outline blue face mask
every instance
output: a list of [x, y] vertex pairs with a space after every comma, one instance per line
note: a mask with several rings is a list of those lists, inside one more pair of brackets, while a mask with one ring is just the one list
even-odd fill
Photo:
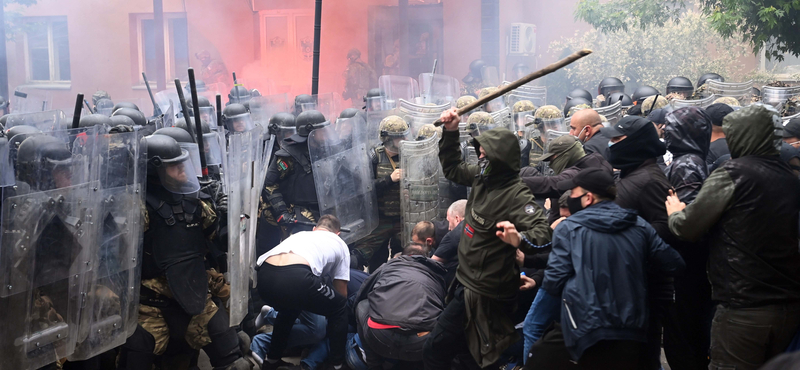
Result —
[[611, 147], [616, 143], [609, 141], [608, 144], [609, 149]]

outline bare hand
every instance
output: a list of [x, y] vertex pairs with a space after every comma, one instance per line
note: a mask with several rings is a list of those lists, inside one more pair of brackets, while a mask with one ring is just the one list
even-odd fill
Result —
[[551, 208], [551, 202], [550, 198], [548, 198], [545, 200], [544, 207], [546, 210], [550, 210]]
[[391, 180], [394, 182], [399, 182], [402, 174], [402, 170], [400, 169], [396, 169], [392, 172], [391, 176]]
[[669, 194], [665, 203], [668, 215], [678, 212], [682, 211], [686, 208], [686, 204], [680, 201], [678, 197], [673, 190], [669, 190]]
[[551, 227], [551, 229], [555, 230], [555, 229], [562, 221], [566, 219], [566, 217], [561, 217], [552, 223], [550, 227]]
[[537, 286], [536, 285], [536, 281], [531, 278], [521, 274], [520, 279], [520, 285], [519, 289], [520, 291], [524, 291], [532, 289]]
[[517, 249], [516, 250], [516, 260], [517, 264], [519, 267], [523, 267], [524, 263], [525, 255], [521, 250]]
[[444, 125], [445, 130], [450, 131], [458, 131], [458, 125], [460, 121], [460, 117], [458, 114], [458, 108], [452, 108], [445, 111], [440, 115], [440, 120]]
[[496, 224], [496, 226], [499, 230], [495, 233], [502, 241], [515, 247], [518, 247], [521, 242], [522, 237], [520, 233], [516, 229], [514, 224], [508, 221], [502, 221]]

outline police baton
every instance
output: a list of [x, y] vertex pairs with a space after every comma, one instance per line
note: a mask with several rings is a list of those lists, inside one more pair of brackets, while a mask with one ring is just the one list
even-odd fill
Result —
[[[208, 179], [208, 171], [204, 140], [202, 128], [201, 116], [199, 106], [194, 69], [190, 67], [188, 71], [191, 98], [193, 106], [196, 140], [199, 148], [202, 176], [203, 181]], [[187, 117], [186, 122], [187, 126], [192, 126], [190, 121]]]
[[[462, 115], [467, 113], [482, 105], [487, 103], [525, 84], [554, 72], [592, 53], [592, 50], [584, 49], [574, 53], [567, 57], [561, 60], [551, 64], [540, 70], [531, 73], [524, 77], [505, 86], [500, 87], [497, 91], [482, 98], [478, 99], [474, 102], [458, 109], [458, 115]], [[442, 126], [443, 122], [437, 119], [434, 123], [435, 126]]]
[[79, 127], [79, 123], [81, 116], [81, 112], [83, 104], [84, 96], [83, 92], [76, 95], [77, 96], [75, 105], [74, 110], [72, 125], [72, 129], [76, 129]]
[[[294, 223], [298, 225], [310, 226], [315, 227], [317, 226], [317, 224], [313, 222], [303, 221], [295, 221]], [[351, 232], [351, 229], [342, 227], [340, 227], [340, 231], [343, 232]]]

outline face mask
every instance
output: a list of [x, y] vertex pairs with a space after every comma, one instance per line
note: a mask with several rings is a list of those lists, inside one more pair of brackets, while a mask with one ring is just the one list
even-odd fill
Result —
[[482, 176], [487, 176], [491, 169], [489, 160], [485, 157], [478, 159], [478, 164], [480, 168], [480, 175]]
[[585, 194], [580, 197], [575, 198], [571, 197], [567, 197], [567, 205], [570, 212], [573, 215], [585, 208], [582, 205], [582, 198], [587, 194]]
[[611, 147], [616, 143], [609, 141], [608, 144], [609, 149]]
[[584, 126], [579, 133], [575, 136], [582, 144], [585, 143], [585, 140], [581, 140], [580, 138], [582, 133], [583, 134], [585, 131], [587, 126]]

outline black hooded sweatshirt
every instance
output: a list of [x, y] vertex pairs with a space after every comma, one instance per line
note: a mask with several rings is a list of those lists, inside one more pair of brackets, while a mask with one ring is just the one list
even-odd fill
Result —
[[705, 160], [708, 154], [711, 134], [711, 119], [703, 110], [695, 107], [684, 107], [670, 113], [666, 116], [666, 123], [664, 129], [664, 136], [668, 150], [673, 154], [673, 160], [664, 173], [674, 189], [680, 200], [688, 204], [693, 202], [708, 175], [708, 170]]

